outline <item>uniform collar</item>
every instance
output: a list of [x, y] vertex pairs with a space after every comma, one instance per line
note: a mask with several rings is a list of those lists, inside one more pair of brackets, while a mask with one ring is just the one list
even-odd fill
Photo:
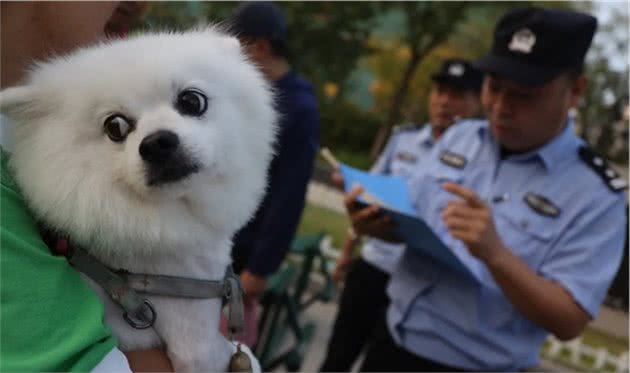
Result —
[[426, 148], [431, 148], [435, 144], [435, 140], [432, 136], [432, 132], [431, 130], [432, 128], [430, 123], [426, 123], [420, 130], [417, 134], [416, 141], [419, 147], [420, 146]]
[[[517, 161], [525, 161], [533, 159], [538, 159], [549, 173], [553, 172], [558, 169], [571, 153], [571, 150], [576, 148], [580, 143], [575, 133], [573, 120], [569, 118], [563, 130], [550, 141], [544, 145], [536, 149], [526, 153], [509, 156], [507, 159]], [[485, 125], [479, 127], [479, 132], [480, 136], [485, 136], [490, 139], [489, 122]], [[497, 158], [499, 155], [498, 146], [493, 138], [491, 141], [495, 142]]]
[[535, 151], [543, 161], [548, 172], [552, 172], [560, 167], [564, 161], [568, 159], [570, 154], [574, 154], [573, 150], [578, 146], [578, 140], [576, 135], [573, 121], [568, 119], [564, 129], [552, 140]]

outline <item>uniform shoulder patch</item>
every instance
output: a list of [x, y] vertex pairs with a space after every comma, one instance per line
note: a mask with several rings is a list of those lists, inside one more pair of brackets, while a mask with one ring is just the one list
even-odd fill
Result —
[[408, 131], [417, 130], [421, 128], [421, 126], [420, 125], [411, 123], [412, 124], [408, 124], [398, 125], [393, 127], [393, 133], [405, 132]]
[[602, 178], [605, 184], [614, 192], [619, 192], [629, 187], [628, 186], [625, 180], [613, 169], [605, 158], [597, 153], [587, 146], [581, 146], [578, 152], [581, 159], [583, 161]]
[[414, 163], [417, 161], [417, 157], [411, 153], [402, 151], [396, 154], [396, 159], [397, 159], [401, 161], [410, 163]]
[[441, 162], [447, 165], [455, 168], [462, 169], [466, 166], [467, 160], [464, 156], [447, 150], [443, 150], [439, 157]]

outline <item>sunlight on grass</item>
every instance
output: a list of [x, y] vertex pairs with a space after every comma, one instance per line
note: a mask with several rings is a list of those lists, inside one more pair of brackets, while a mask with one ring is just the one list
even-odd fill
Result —
[[307, 204], [304, 210], [298, 230], [298, 234], [313, 233], [317, 233], [324, 231], [332, 236], [333, 240], [333, 246], [339, 248], [342, 244], [345, 233], [350, 224], [349, 220], [345, 214], [341, 214], [335, 211], [325, 208], [316, 206], [311, 204]]
[[[582, 343], [592, 348], [597, 348], [604, 347], [610, 354], [618, 356], [628, 350], [628, 340], [611, 336], [591, 328], [587, 328], [581, 336]], [[595, 360], [591, 357], [582, 356], [578, 364], [572, 363], [570, 351], [566, 348], [562, 348], [558, 356], [552, 359], [555, 362], [578, 371], [592, 371]], [[612, 372], [617, 369], [608, 363], [599, 371]], [[545, 356], [545, 351], [551, 346], [546, 342], [542, 349], [542, 355]]]
[[604, 347], [610, 352], [617, 355], [625, 351], [628, 351], [628, 339], [618, 338], [613, 336], [607, 335], [599, 331], [589, 328], [588, 327], [582, 335], [582, 339], [584, 343], [592, 347], [596, 348], [600, 347]]

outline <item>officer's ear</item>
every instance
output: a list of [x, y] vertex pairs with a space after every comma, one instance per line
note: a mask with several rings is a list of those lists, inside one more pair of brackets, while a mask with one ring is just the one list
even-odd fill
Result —
[[586, 75], [582, 73], [577, 74], [568, 74], [566, 78], [567, 78], [569, 101], [569, 107], [576, 108], [578, 105], [581, 98], [585, 92], [588, 82]]
[[579, 102], [581, 98], [585, 93], [588, 82], [588, 80], [585, 74], [581, 74], [574, 82], [571, 92], [572, 92], [572, 107], [577, 107]]

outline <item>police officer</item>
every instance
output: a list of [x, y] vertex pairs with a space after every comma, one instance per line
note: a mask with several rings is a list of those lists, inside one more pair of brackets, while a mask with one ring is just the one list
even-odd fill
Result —
[[[442, 63], [439, 71], [432, 75], [432, 85], [428, 103], [430, 123], [422, 127], [410, 125], [397, 128], [371, 171], [376, 174], [397, 175], [409, 179], [421, 170], [424, 162], [436, 142], [446, 130], [457, 118], [474, 117], [478, 115], [481, 109], [479, 97], [483, 75], [467, 61], [460, 59], [449, 59]], [[326, 356], [319, 371], [349, 371], [387, 307], [388, 301], [385, 289], [389, 276], [402, 252], [403, 245], [389, 244], [377, 239], [371, 239], [363, 247], [361, 257], [353, 261], [345, 282], [345, 287], [341, 297], [339, 309]], [[352, 245], [345, 245], [345, 249], [341, 255], [333, 273], [338, 274], [350, 265], [352, 254]], [[352, 238], [347, 242], [353, 242]]]
[[[533, 7], [510, 11], [497, 23], [491, 52], [477, 63], [486, 74], [482, 90], [482, 102], [488, 119], [459, 124], [448, 131], [432, 151], [425, 172], [410, 183], [411, 193], [419, 215], [474, 275], [474, 281], [407, 248], [392, 275], [387, 291], [391, 301], [380, 335], [368, 349], [361, 371], [397, 371], [520, 370], [537, 364], [539, 349], [549, 333], [564, 341], [576, 337], [596, 314], [620, 262], [626, 226], [622, 179], [576, 136], [568, 110], [576, 105], [586, 86], [582, 65], [597, 26], [596, 18], [577, 12]], [[392, 227], [373, 217], [379, 213], [375, 206], [361, 209], [353, 203], [360, 189], [347, 193], [346, 200], [355, 231], [385, 237]]]

